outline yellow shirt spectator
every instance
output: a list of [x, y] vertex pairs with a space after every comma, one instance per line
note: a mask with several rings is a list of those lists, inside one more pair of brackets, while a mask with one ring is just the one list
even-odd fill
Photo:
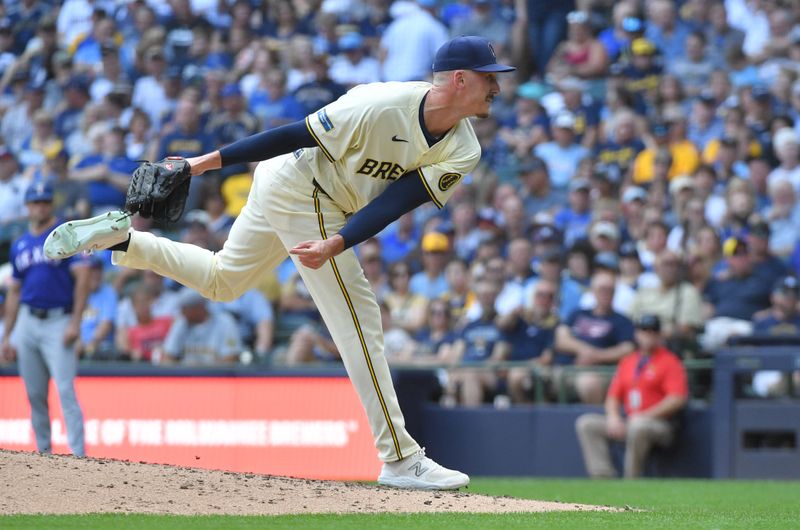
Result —
[[252, 183], [252, 175], [248, 173], [232, 175], [225, 179], [221, 187], [221, 193], [226, 205], [226, 214], [237, 217], [246, 203]]
[[[700, 155], [693, 143], [687, 140], [682, 140], [671, 144], [669, 148], [672, 159], [672, 163], [668, 173], [668, 178], [671, 179], [679, 175], [692, 174], [700, 163]], [[639, 184], [647, 183], [651, 182], [654, 176], [654, 168], [657, 149], [651, 148], [647, 148], [637, 155], [634, 164], [633, 179], [634, 183]]]

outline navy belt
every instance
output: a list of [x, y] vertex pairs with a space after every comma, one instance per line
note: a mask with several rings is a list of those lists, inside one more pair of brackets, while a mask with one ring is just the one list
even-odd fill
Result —
[[31, 307], [33, 306], [27, 306], [30, 313], [33, 316], [40, 319], [45, 319], [51, 316], [57, 316], [72, 313], [72, 307], [41, 308]]

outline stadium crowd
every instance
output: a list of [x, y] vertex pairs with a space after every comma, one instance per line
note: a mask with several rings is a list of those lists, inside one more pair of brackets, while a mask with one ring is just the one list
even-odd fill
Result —
[[[482, 161], [441, 211], [430, 203], [406, 215], [357, 250], [381, 307], [389, 362], [442, 366], [443, 402], [472, 405], [491, 400], [500, 385], [515, 403], [533, 399], [532, 369], [554, 379], [565, 366], [612, 365], [634, 350], [634, 324], [645, 315], [657, 315], [665, 344], [684, 359], [711, 355], [735, 336], [800, 334], [800, 205], [800, 3], [789, 0], [562, 0], [416, 0], [127, 0], [8, 0], [0, 10], [0, 259], [26, 227], [25, 190], [35, 182], [48, 182], [59, 218], [77, 218], [123, 207], [128, 178], [140, 159], [199, 155], [256, 132], [304, 118], [360, 82], [428, 80], [434, 51], [451, 35], [476, 34], [492, 40], [498, 58], [520, 67], [517, 76], [503, 76], [491, 118], [473, 121], [483, 150]], [[338, 353], [292, 261], [288, 259], [257, 288], [233, 303], [212, 303], [153, 273], [116, 268], [105, 251], [91, 256], [91, 292], [78, 347], [82, 359], [202, 365], [251, 362], [284, 365], [338, 361]], [[185, 219], [179, 225], [157, 226], [137, 216], [135, 227], [218, 250], [250, 191], [252, 167], [232, 167], [194, 179]], [[602, 404], [608, 375], [581, 370], [570, 375], [572, 398]], [[766, 395], [781, 383], [780, 376], [765, 374], [757, 390]], [[470, 364], [515, 361], [512, 369], [475, 369]]]

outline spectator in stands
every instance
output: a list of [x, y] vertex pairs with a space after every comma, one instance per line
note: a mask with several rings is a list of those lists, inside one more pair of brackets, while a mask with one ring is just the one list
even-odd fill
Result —
[[234, 300], [229, 302], [219, 302], [212, 304], [211, 311], [223, 311], [234, 317], [243, 346], [251, 348], [257, 359], [261, 361], [268, 360], [273, 346], [274, 326], [274, 317], [272, 307], [262, 293], [256, 289], [250, 289]]
[[[492, 280], [482, 279], [476, 283], [476, 298], [481, 310], [480, 317], [464, 326], [452, 347], [450, 364], [459, 365], [500, 360], [498, 346], [502, 334], [496, 323], [495, 305], [501, 286]], [[487, 395], [496, 389], [497, 379], [495, 372], [483, 367], [464, 368], [454, 368], [449, 374], [445, 394], [465, 406], [480, 406]]]
[[[214, 139], [202, 129], [200, 110], [198, 104], [192, 99], [188, 97], [182, 97], [177, 104], [173, 121], [167, 124], [168, 132], [162, 136], [157, 147], [159, 153], [151, 159], [159, 159], [169, 156], [178, 156], [187, 157], [198, 156], [203, 153], [213, 151], [215, 147]], [[201, 199], [202, 187], [209, 177], [192, 178], [190, 192], [186, 204], [187, 211], [201, 206]]]
[[[508, 314], [498, 318], [497, 324], [502, 333], [497, 352], [498, 359], [519, 362], [528, 361], [531, 367], [515, 367], [508, 370], [507, 377], [508, 393], [514, 403], [522, 403], [531, 402], [534, 380], [531, 371], [549, 366], [552, 361], [552, 351], [556, 326], [558, 322], [555, 303], [558, 287], [555, 283], [542, 279], [532, 289], [533, 297], [530, 302]], [[537, 381], [543, 380], [537, 377]]]
[[740, 237], [733, 237], [726, 240], [723, 246], [723, 254], [727, 260], [728, 270], [710, 282], [705, 293], [706, 302], [704, 310], [707, 321], [701, 343], [705, 351], [714, 352], [726, 344], [727, 340], [734, 335], [749, 335], [752, 331], [752, 319], [755, 313], [769, 307], [769, 297], [774, 278], [755, 273], [752, 258], [749, 253], [747, 240]]
[[458, 259], [453, 259], [447, 265], [445, 269], [445, 276], [447, 284], [447, 288], [441, 299], [447, 303], [449, 310], [449, 315], [454, 323], [458, 323], [462, 321], [475, 302], [475, 295], [472, 289], [470, 272], [467, 264], [464, 260]]
[[640, 241], [637, 248], [641, 262], [646, 271], [652, 270], [654, 265], [656, 256], [666, 249], [669, 230], [668, 226], [662, 221], [658, 220], [648, 223], [646, 226], [643, 240]]
[[564, 199], [553, 191], [550, 182], [547, 165], [543, 160], [537, 157], [531, 157], [521, 163], [518, 169], [518, 175], [522, 188], [520, 194], [523, 200], [526, 214], [531, 218], [539, 212], [546, 212], [555, 213]]
[[34, 116], [37, 111], [42, 110], [44, 101], [44, 83], [35, 80], [31, 80], [27, 71], [20, 70], [15, 72], [7, 72], [6, 76], [11, 78], [7, 81], [10, 85], [11, 101], [0, 123], [0, 131], [9, 149], [19, 157], [23, 142], [34, 133]]
[[152, 355], [153, 351], [161, 349], [174, 319], [171, 315], [154, 316], [154, 305], [159, 293], [151, 286], [144, 286], [131, 292], [130, 301], [137, 322], [126, 329], [124, 334], [117, 332], [115, 342], [118, 355], [122, 358], [127, 358], [134, 362], [154, 362]]
[[381, 244], [383, 258], [386, 263], [391, 264], [405, 259], [417, 249], [419, 245], [419, 233], [414, 221], [414, 214], [410, 212], [400, 217], [396, 222], [378, 236]]
[[590, 194], [591, 184], [586, 178], [576, 178], [569, 183], [569, 204], [555, 215], [554, 221], [556, 226], [564, 235], [564, 244], [568, 246], [584, 236], [588, 230], [591, 221], [590, 198]]
[[366, 54], [365, 43], [362, 35], [356, 32], [349, 32], [339, 38], [338, 43], [340, 53], [331, 63], [329, 74], [332, 80], [348, 88], [359, 84], [377, 82], [381, 80], [381, 66], [378, 60]]
[[285, 74], [279, 69], [272, 69], [265, 73], [262, 78], [249, 97], [249, 110], [258, 117], [264, 129], [271, 129], [303, 118], [302, 108], [291, 94], [287, 90]]
[[[777, 281], [772, 291], [771, 298], [771, 307], [767, 310], [756, 314], [753, 325], [753, 336], [775, 339], [779, 336], [795, 342], [800, 335], [800, 315], [798, 311], [798, 301], [800, 297], [800, 283], [795, 276], [786, 276]], [[752, 384], [753, 390], [759, 397], [775, 397], [787, 395], [789, 378], [782, 371], [762, 370], [754, 373]], [[794, 371], [795, 385], [800, 379], [800, 372]]]
[[710, 5], [708, 14], [709, 24], [706, 30], [706, 36], [708, 43], [708, 52], [712, 61], [717, 65], [722, 65], [724, 62], [726, 50], [733, 49], [737, 49], [741, 50], [745, 36], [744, 32], [731, 26], [728, 20], [726, 6], [724, 2], [715, 2]]
[[[614, 311], [626, 316], [630, 315], [633, 302], [636, 292], [630, 285], [623, 281], [619, 273], [619, 257], [615, 249], [612, 251], [604, 251], [596, 253], [593, 260], [593, 273], [600, 271], [606, 271], [615, 275], [616, 279], [612, 307]], [[593, 309], [597, 303], [594, 290], [592, 289], [583, 293], [580, 299], [579, 306], [582, 309]]]
[[526, 303], [525, 309], [529, 311], [533, 309], [530, 305], [535, 299], [534, 290], [539, 281], [548, 281], [556, 286], [556, 297], [553, 303], [553, 309], [560, 320], [565, 320], [578, 308], [580, 299], [584, 289], [562, 269], [563, 258], [561, 248], [555, 247], [546, 250], [539, 258], [537, 270], [538, 275], [535, 281], [531, 281], [524, 294], [524, 299]]
[[608, 441], [620, 441], [625, 443], [624, 478], [634, 478], [643, 476], [648, 455], [654, 447], [664, 447], [674, 443], [680, 412], [685, 408], [688, 398], [687, 374], [678, 357], [664, 346], [660, 334], [660, 322], [656, 315], [644, 315], [636, 323], [636, 333], [637, 350], [625, 356], [619, 363], [605, 400], [605, 414], [588, 413], [578, 417], [576, 428], [587, 472], [591, 478], [608, 478], [618, 476], [611, 459]]
[[237, 363], [242, 350], [238, 327], [232, 316], [224, 311], [212, 312], [209, 307], [209, 303], [202, 295], [188, 288], [184, 288], [179, 294], [181, 314], [174, 322], [164, 342], [161, 362], [168, 363], [179, 362], [184, 365], [195, 366], [203, 365], [208, 366]]
[[379, 301], [382, 327], [385, 338], [385, 345], [384, 354], [390, 363], [411, 363], [414, 359], [417, 346], [410, 333], [406, 330], [396, 326], [393, 323], [390, 310], [385, 301]]
[[438, 232], [429, 232], [422, 237], [421, 244], [423, 270], [413, 275], [411, 279], [410, 288], [412, 293], [421, 295], [429, 300], [440, 297], [446, 292], [448, 287], [444, 272], [450, 250], [450, 244], [447, 236]]
[[205, 130], [212, 136], [216, 146], [223, 146], [256, 133], [261, 129], [257, 118], [246, 109], [246, 104], [238, 84], [231, 83], [224, 86], [221, 91], [223, 109], [221, 113], [212, 116]]
[[[633, 325], [629, 319], [613, 310], [612, 305], [616, 283], [616, 275], [605, 268], [596, 272], [592, 277], [591, 288], [597, 303], [593, 309], [578, 309], [556, 329], [554, 364], [559, 365], [589, 366], [615, 363], [624, 356], [633, 351]], [[577, 375], [574, 382], [574, 389], [579, 399], [584, 403], [597, 404], [602, 403], [604, 387], [604, 378], [598, 374], [586, 372]]]
[[283, 284], [280, 297], [280, 315], [276, 337], [277, 341], [284, 341], [290, 338], [296, 331], [305, 326], [315, 327], [321, 323], [321, 317], [300, 275], [292, 264], [292, 272]]
[[618, 254], [620, 264], [619, 279], [619, 283], [627, 285], [637, 292], [646, 285], [642, 282], [644, 270], [640, 260], [634, 241], [626, 241], [620, 245]]
[[71, 180], [86, 183], [86, 187], [88, 199], [95, 214], [112, 209], [122, 208], [125, 203], [125, 197], [132, 172], [137, 168], [137, 163], [127, 158], [124, 140], [126, 132], [118, 126], [104, 132], [97, 133], [97, 140], [100, 144], [100, 152], [85, 157], [73, 167], [69, 174]]
[[534, 147], [533, 153], [545, 161], [547, 165], [552, 185], [555, 191], [562, 193], [568, 188], [570, 181], [577, 172], [580, 162], [589, 155], [589, 151], [584, 147], [576, 142], [575, 130], [576, 120], [575, 115], [570, 112], [566, 111], [558, 114], [553, 121], [553, 141], [542, 143]]
[[450, 35], [454, 37], [460, 35], [474, 35], [483, 37], [490, 41], [496, 48], [496, 53], [503, 53], [508, 47], [511, 32], [509, 22], [498, 15], [497, 9], [491, 0], [471, 0], [471, 9], [468, 15], [454, 21], [450, 28]]
[[28, 185], [18, 172], [18, 166], [15, 158], [13, 154], [7, 146], [0, 146], [0, 225], [5, 225], [12, 222], [19, 221], [25, 221], [27, 217], [25, 209], [24, 193]]
[[104, 259], [100, 254], [92, 256], [90, 261], [89, 278], [89, 293], [81, 320], [80, 336], [75, 346], [76, 356], [98, 360], [108, 360], [116, 357], [114, 349], [114, 333], [113, 326], [116, 319], [117, 303], [117, 295], [112, 286], [103, 281], [104, 265]]
[[704, 88], [708, 87], [709, 80], [715, 65], [708, 58], [706, 52], [706, 36], [700, 31], [693, 31], [686, 36], [685, 41], [686, 55], [669, 62], [667, 71], [682, 80], [687, 96], [692, 97], [697, 96]]
[[524, 292], [535, 280], [535, 273], [532, 267], [533, 253], [532, 245], [528, 239], [518, 236], [510, 241], [507, 248], [507, 255], [506, 268], [503, 286], [497, 300], [496, 308], [499, 315], [505, 315], [522, 309], [525, 304]]
[[724, 135], [724, 129], [722, 121], [716, 114], [716, 110], [717, 102], [713, 94], [707, 89], [701, 90], [692, 105], [692, 112], [690, 117], [687, 135], [689, 139], [698, 149], [702, 153], [712, 140], [720, 138]]
[[515, 36], [517, 52], [533, 58], [535, 66], [535, 71], [539, 77], [543, 77], [553, 54], [566, 33], [566, 16], [575, 6], [575, 0], [569, 0], [562, 2], [552, 2], [545, 0], [528, 0], [515, 3], [517, 18], [520, 29], [519, 34]]
[[58, 137], [53, 125], [53, 117], [47, 110], [39, 109], [33, 116], [33, 131], [31, 135], [22, 142], [17, 159], [19, 163], [23, 168], [24, 175], [30, 179], [35, 172], [40, 169], [44, 162], [48, 153], [59, 151], [63, 147], [64, 143], [62, 139]]
[[422, 80], [427, 77], [435, 52], [449, 37], [446, 27], [434, 16], [437, 5], [436, 0], [416, 0], [416, 2], [403, 2], [393, 4], [390, 10], [393, 20], [385, 30], [380, 40], [382, 64], [382, 80], [387, 81], [401, 81]]
[[483, 239], [484, 235], [477, 225], [478, 219], [474, 204], [470, 202], [463, 202], [454, 206], [452, 213], [452, 226], [453, 232], [452, 239], [453, 249], [457, 257], [466, 260], [470, 260], [475, 256], [478, 246]]
[[380, 241], [376, 238], [370, 238], [362, 243], [358, 248], [358, 256], [366, 277], [373, 291], [378, 299], [382, 301], [390, 290], [389, 279], [385, 270], [382, 255]]
[[428, 300], [421, 295], [410, 293], [409, 288], [411, 269], [407, 263], [400, 261], [389, 266], [389, 290], [383, 298], [387, 306], [392, 325], [397, 328], [405, 330], [413, 336], [421, 330], [425, 324], [427, 313]]
[[660, 88], [662, 84], [663, 65], [660, 60], [659, 51], [654, 43], [640, 36], [632, 41], [630, 47], [630, 58], [626, 64], [616, 66], [620, 71], [624, 88], [631, 94], [633, 101], [631, 106], [638, 114], [644, 114], [653, 109], [650, 108], [658, 98]]
[[645, 148], [644, 143], [637, 137], [635, 114], [629, 110], [623, 110], [616, 113], [608, 126], [611, 130], [607, 137], [606, 141], [597, 146], [595, 153], [597, 160], [603, 163], [616, 181], [620, 181], [627, 176], [636, 156]]
[[785, 276], [777, 281], [772, 290], [770, 308], [755, 315], [753, 325], [753, 336], [789, 336], [796, 337], [800, 336], [800, 313], [798, 313], [798, 300], [800, 300], [800, 283], [795, 276]]
[[549, 91], [543, 83], [529, 82], [520, 85], [516, 89], [516, 97], [511, 105], [512, 111], [506, 119], [500, 122], [498, 136], [508, 150], [523, 160], [530, 156], [531, 151], [536, 145], [549, 140], [550, 119], [540, 100]]
[[417, 345], [416, 357], [421, 360], [425, 359], [446, 361], [451, 358], [450, 350], [458, 335], [453, 331], [454, 325], [451, 309], [447, 301], [443, 299], [437, 299], [430, 302], [427, 306], [427, 317], [423, 326], [414, 337]]
[[306, 324], [297, 329], [291, 336], [286, 353], [285, 365], [294, 366], [317, 362], [340, 362], [341, 358], [331, 336], [323, 322]]
[[162, 49], [157, 44], [144, 51], [144, 75], [135, 81], [133, 90], [132, 103], [134, 107], [141, 109], [147, 113], [155, 130], [160, 130], [164, 116], [175, 107], [168, 97], [165, 89], [167, 64]]
[[788, 179], [794, 186], [796, 191], [800, 191], [800, 135], [793, 129], [786, 127], [778, 130], [773, 136], [772, 144], [775, 152], [776, 157], [780, 163], [768, 176], [768, 183], [783, 179]]
[[675, 5], [669, 0], [654, 0], [648, 4], [647, 19], [645, 36], [654, 43], [664, 56], [665, 62], [670, 63], [683, 57], [686, 52], [686, 38], [690, 31], [689, 27], [678, 18]]
[[588, 231], [590, 242], [595, 252], [609, 252], [616, 253], [619, 247], [620, 233], [619, 229], [613, 222], [601, 220], [593, 223]]
[[575, 119], [574, 124], [575, 142], [590, 150], [594, 148], [597, 142], [597, 131], [599, 123], [599, 107], [587, 92], [590, 88], [589, 83], [573, 76], [569, 76], [559, 80], [557, 86], [563, 105], [562, 112], [572, 113]]
[[130, 88], [130, 79], [122, 67], [119, 57], [119, 49], [114, 43], [104, 43], [101, 47], [101, 55], [102, 61], [100, 70], [97, 75], [91, 83], [89, 89], [89, 93], [93, 102], [98, 103], [102, 102], [106, 96], [126, 85]]
[[768, 278], [770, 282], [785, 275], [787, 270], [783, 260], [779, 258], [770, 251], [770, 243], [772, 235], [770, 224], [765, 220], [752, 216], [747, 226], [747, 235], [746, 240], [754, 273]]
[[[132, 280], [129, 292], [134, 292], [141, 289], [145, 289], [150, 293], [154, 300], [152, 304], [152, 317], [157, 318], [166, 316], [173, 319], [177, 318], [180, 309], [177, 292], [166, 289], [163, 277], [152, 271], [137, 271], [133, 269], [123, 269], [116, 277], [115, 281], [118, 286], [118, 291], [122, 292], [125, 282]], [[115, 341], [118, 347], [127, 344], [128, 330], [135, 325], [140, 324], [130, 296], [126, 296], [120, 302], [117, 309], [117, 319], [115, 323], [116, 337]], [[126, 347], [121, 350], [127, 351]]]
[[621, 196], [621, 208], [623, 232], [630, 240], [637, 241], [643, 238], [646, 226], [644, 219], [644, 211], [649, 198], [647, 192], [644, 188], [637, 186], [627, 186]]
[[525, 213], [524, 204], [521, 198], [516, 193], [504, 199], [499, 210], [499, 219], [503, 233], [504, 239], [508, 241], [519, 238], [528, 238], [530, 231], [530, 222], [529, 218]]
[[593, 36], [589, 18], [589, 13], [585, 11], [572, 11], [567, 15], [568, 29], [568, 37], [556, 49], [547, 67], [548, 74], [555, 79], [560, 79], [567, 76], [575, 76], [585, 79], [592, 79], [600, 77], [607, 72], [609, 61], [605, 48], [602, 43]]
[[604, 45], [607, 55], [612, 63], [616, 61], [622, 52], [626, 50], [630, 43], [631, 39], [631, 35], [636, 33], [641, 30], [642, 26], [641, 20], [636, 17], [636, 6], [631, 2], [616, 2], [612, 9], [612, 25], [602, 30], [598, 36], [598, 40]]
[[336, 100], [347, 92], [347, 87], [331, 79], [329, 75], [329, 66], [327, 56], [317, 54], [313, 57], [312, 64], [314, 75], [312, 80], [302, 84], [294, 90], [293, 96], [300, 106], [305, 115], [311, 114], [328, 104]]
[[661, 323], [661, 335], [673, 348], [677, 354], [683, 353], [675, 345], [687, 346], [694, 341], [698, 330], [702, 328], [704, 321], [702, 313], [702, 297], [695, 287], [684, 278], [681, 269], [683, 265], [679, 254], [669, 250], [664, 250], [656, 257], [655, 268], [659, 286], [640, 289], [635, 296], [631, 313], [632, 320], [637, 321], [646, 314], [658, 316]]

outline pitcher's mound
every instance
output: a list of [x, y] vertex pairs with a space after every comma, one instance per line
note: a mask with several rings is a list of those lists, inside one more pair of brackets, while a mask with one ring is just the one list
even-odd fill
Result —
[[140, 513], [187, 515], [208, 514], [261, 515], [332, 513], [480, 512], [488, 513], [614, 510], [607, 507], [495, 497], [457, 492], [426, 492], [392, 489], [368, 484], [310, 480], [208, 470], [122, 461], [5, 451], [0, 450], [0, 467], [3, 471], [0, 480], [0, 514], [39, 514]]

